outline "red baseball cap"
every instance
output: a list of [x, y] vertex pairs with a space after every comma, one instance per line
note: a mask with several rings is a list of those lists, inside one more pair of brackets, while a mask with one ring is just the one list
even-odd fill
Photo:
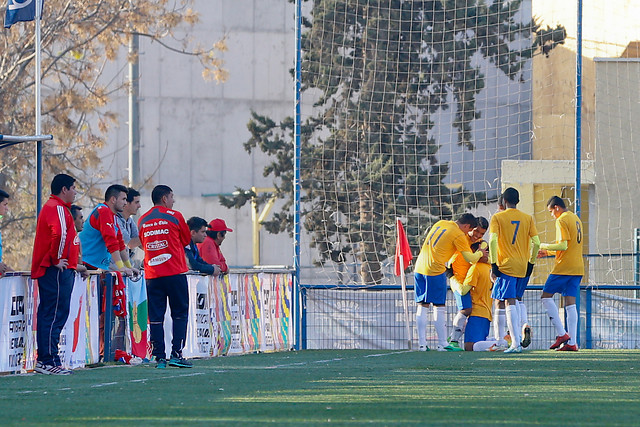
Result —
[[216, 218], [209, 223], [209, 229], [213, 231], [227, 231], [232, 232], [233, 230], [227, 227], [227, 226], [224, 220]]

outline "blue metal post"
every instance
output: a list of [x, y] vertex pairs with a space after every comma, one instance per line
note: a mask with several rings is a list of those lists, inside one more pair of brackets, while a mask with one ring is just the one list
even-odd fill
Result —
[[575, 112], [576, 116], [575, 123], [575, 207], [575, 213], [579, 218], [581, 214], [581, 137], [582, 93], [582, 0], [578, 0], [577, 21], [577, 41], [576, 64], [576, 101]]
[[301, 318], [301, 349], [307, 349], [307, 316], [306, 309], [307, 293], [307, 289], [303, 288], [300, 288], [300, 296], [301, 296], [300, 300], [303, 308]]
[[[580, 302], [581, 298], [581, 294], [580, 290], [577, 294], [576, 300], [576, 304], [577, 320], [578, 321], [577, 326], [577, 333], [576, 342], [579, 348], [581, 345], [581, 341], [580, 336], [581, 338], [580, 329], [581, 305]], [[565, 311], [565, 318], [566, 316], [566, 309]]]
[[111, 342], [113, 315], [113, 285], [114, 275], [107, 273], [100, 276], [100, 282], [104, 277], [105, 285], [104, 289], [105, 295], [104, 327], [104, 335], [103, 362], [112, 362], [114, 358], [115, 352], [112, 355]]
[[[640, 228], [634, 228], [634, 253], [633, 255], [634, 259], [634, 283], [636, 286], [640, 285]], [[640, 291], [636, 289], [635, 292], [635, 297], [640, 299]]]
[[300, 350], [300, 324], [299, 324], [301, 309], [300, 302], [300, 213], [301, 209], [300, 202], [300, 193], [301, 189], [300, 180], [301, 134], [301, 67], [302, 57], [301, 42], [302, 0], [296, 0], [296, 37], [295, 92], [295, 112], [294, 135], [295, 140], [294, 159], [294, 269], [294, 281], [293, 298], [295, 310], [294, 311], [294, 323], [295, 345], [296, 350]]
[[[577, 0], [577, 27], [576, 72], [576, 81], [575, 134], [575, 213], [579, 218], [581, 215], [581, 140], [582, 135], [581, 131], [582, 99], [582, 0]], [[576, 303], [576, 307], [578, 314], [578, 323], [577, 327], [578, 333], [577, 341], [580, 346], [580, 327], [579, 294]]]
[[585, 305], [586, 305], [585, 309], [586, 321], [585, 334], [586, 348], [589, 349], [593, 348], [592, 341], [592, 290], [589, 286], [585, 290]]

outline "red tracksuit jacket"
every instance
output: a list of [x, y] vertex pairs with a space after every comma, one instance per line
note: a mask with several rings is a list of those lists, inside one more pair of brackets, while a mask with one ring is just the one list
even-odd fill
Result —
[[55, 195], [51, 195], [38, 216], [32, 261], [31, 277], [35, 279], [44, 276], [46, 269], [59, 263], [60, 259], [68, 259], [68, 269], [76, 269], [78, 260], [80, 242], [76, 232], [70, 209], [71, 205], [65, 203]]
[[189, 229], [181, 213], [161, 206], [154, 206], [139, 219], [139, 234], [145, 255], [144, 264], [145, 278], [151, 279], [186, 273], [187, 269], [184, 247], [192, 241]]

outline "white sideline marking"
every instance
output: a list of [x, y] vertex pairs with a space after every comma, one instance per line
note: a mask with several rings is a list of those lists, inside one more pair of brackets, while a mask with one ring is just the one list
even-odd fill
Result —
[[347, 358], [336, 358], [323, 360], [319, 360], [310, 362], [297, 362], [288, 364], [284, 364], [276, 365], [260, 368], [258, 369], [273, 369], [284, 368], [294, 366], [302, 366], [307, 365], [313, 363], [325, 363], [336, 362], [345, 360], [349, 360], [361, 358], [378, 357], [407, 353], [411, 352], [411, 350], [404, 350], [402, 351], [393, 352], [385, 353], [373, 354], [355, 357]]
[[118, 384], [118, 382], [109, 382], [107, 383], [95, 384], [90, 387], [92, 388], [96, 388], [105, 386]]
[[390, 355], [400, 354], [412, 352], [411, 350], [405, 350], [396, 352], [389, 353], [385, 353], [368, 355], [362, 357], [368, 358], [371, 357], [380, 357]]
[[[156, 378], [146, 379], [148, 378], [142, 379], [137, 379], [124, 381], [123, 383], [127, 383], [142, 382], [153, 380], [159, 380], [175, 378], [189, 377], [203, 375], [206, 373], [202, 372], [194, 372], [196, 373], [177, 375], [165, 376]], [[105, 386], [116, 385], [120, 382], [107, 382], [109, 383], [104, 383], [92, 385], [91, 388], [103, 387]]]
[[[132, 380], [123, 381], [122, 384], [130, 383], [143, 382], [155, 380], [159, 380], [175, 378], [188, 377], [203, 375], [206, 373], [203, 372], [197, 372], [195, 373], [179, 375], [175, 375], [153, 378], [134, 379]], [[88, 386], [91, 388], [97, 388], [120, 384], [120, 382], [108, 382], [106, 383], [95, 384]], [[26, 394], [40, 392], [42, 391], [28, 390], [24, 390], [16, 392], [18, 394]], [[80, 389], [84, 387], [72, 388], [67, 387], [58, 389], [58, 391], [66, 391]], [[48, 391], [44, 391], [45, 395]]]

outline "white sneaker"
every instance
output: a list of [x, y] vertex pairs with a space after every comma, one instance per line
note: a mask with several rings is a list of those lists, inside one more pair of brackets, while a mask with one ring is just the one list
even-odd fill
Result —
[[522, 353], [522, 346], [519, 345], [515, 347], [509, 347], [508, 349], [504, 350], [504, 353]]
[[134, 356], [130, 359], [129, 364], [134, 366], [139, 365], [143, 363], [143, 359], [137, 356]]
[[497, 342], [491, 346], [487, 351], [493, 352], [502, 351], [506, 350], [508, 348], [506, 344], [507, 343], [503, 344], [499, 342]]
[[420, 345], [419, 347], [419, 351], [424, 352], [428, 351], [430, 350], [428, 346], [424, 345]]
[[437, 347], [437, 351], [445, 352], [447, 351], [445, 347], [446, 346], [439, 345]]
[[38, 361], [35, 366], [34, 371], [41, 374], [50, 375], [71, 375], [73, 371], [65, 369], [60, 366], [48, 365], [43, 364], [42, 362]]

